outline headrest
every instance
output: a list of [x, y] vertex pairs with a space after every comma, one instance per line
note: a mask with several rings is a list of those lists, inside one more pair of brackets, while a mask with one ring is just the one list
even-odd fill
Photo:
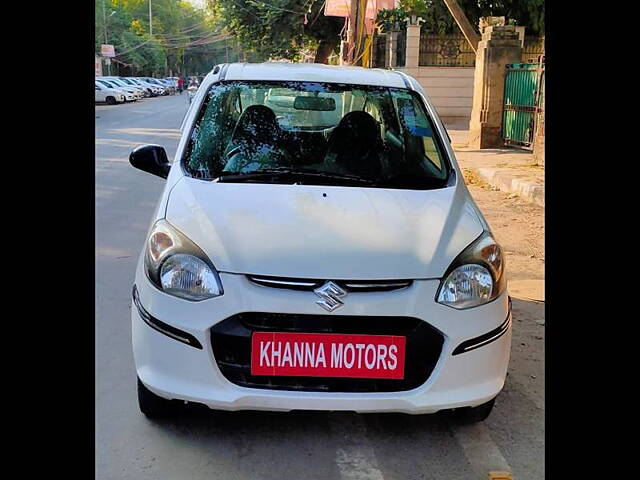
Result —
[[371, 115], [363, 111], [354, 111], [346, 114], [340, 121], [331, 133], [329, 139], [330, 149], [334, 152], [349, 152], [353, 155], [357, 156], [378, 148], [381, 141], [378, 124]]

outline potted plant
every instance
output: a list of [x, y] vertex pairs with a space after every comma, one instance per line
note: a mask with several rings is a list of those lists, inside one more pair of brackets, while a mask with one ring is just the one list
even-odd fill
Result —
[[427, 0], [401, 0], [399, 3], [398, 8], [405, 11], [409, 19], [411, 25], [417, 25], [423, 22], [426, 17], [428, 8]]
[[381, 9], [376, 16], [376, 24], [380, 27], [382, 32], [385, 33], [399, 31], [408, 18], [408, 14], [403, 8], [394, 8], [392, 9]]

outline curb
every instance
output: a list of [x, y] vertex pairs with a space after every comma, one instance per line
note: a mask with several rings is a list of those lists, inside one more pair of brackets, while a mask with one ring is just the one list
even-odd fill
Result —
[[483, 180], [492, 186], [502, 191], [513, 193], [517, 194], [525, 200], [543, 207], [545, 206], [545, 194], [544, 185], [534, 183], [522, 180], [504, 171], [491, 168], [469, 168]]

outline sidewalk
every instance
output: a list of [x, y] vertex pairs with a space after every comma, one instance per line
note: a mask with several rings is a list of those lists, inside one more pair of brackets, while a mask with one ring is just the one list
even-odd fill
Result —
[[545, 201], [544, 184], [544, 167], [535, 165], [531, 151], [515, 148], [474, 150], [467, 147], [468, 131], [465, 126], [449, 125], [447, 129], [460, 167], [466, 176], [470, 173], [497, 189], [518, 195], [528, 201], [543, 206]]

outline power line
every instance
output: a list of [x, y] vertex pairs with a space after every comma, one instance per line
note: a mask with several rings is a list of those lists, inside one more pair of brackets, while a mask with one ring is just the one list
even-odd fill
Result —
[[298, 15], [304, 15], [308, 12], [299, 12], [278, 7], [272, 5], [266, 4], [263, 2], [259, 2], [252, 0], [248, 0], [248, 2], [255, 6], [259, 8], [268, 8], [274, 10], [280, 11], [297, 14]]

